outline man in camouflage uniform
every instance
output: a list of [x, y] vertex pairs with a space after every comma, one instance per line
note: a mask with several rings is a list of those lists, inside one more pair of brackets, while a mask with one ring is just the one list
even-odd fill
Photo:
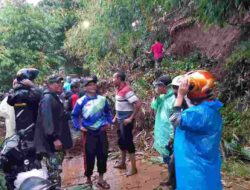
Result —
[[57, 75], [53, 75], [48, 77], [47, 84], [47, 89], [44, 91], [42, 99], [39, 106], [37, 124], [35, 132], [35, 145], [37, 153], [45, 157], [46, 161], [47, 168], [49, 173], [49, 178], [53, 183], [57, 183], [60, 188], [61, 183], [60, 174], [62, 170], [61, 166], [63, 159], [63, 151], [72, 147], [72, 140], [66, 114], [64, 111], [63, 104], [60, 100], [59, 97], [63, 90], [63, 78]]

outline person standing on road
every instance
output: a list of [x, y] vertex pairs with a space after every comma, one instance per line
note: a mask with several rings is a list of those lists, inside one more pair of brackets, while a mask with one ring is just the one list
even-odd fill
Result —
[[115, 106], [116, 114], [113, 120], [113, 123], [117, 121], [118, 125], [118, 131], [117, 129], [118, 139], [118, 145], [121, 151], [121, 161], [115, 164], [114, 168], [122, 169], [126, 169], [126, 152], [130, 153], [129, 154], [129, 158], [131, 163], [131, 167], [127, 170], [126, 175], [129, 176], [133, 175], [137, 173], [136, 161], [135, 156], [135, 146], [133, 140], [133, 135], [132, 133], [134, 125], [134, 122], [136, 115], [139, 111], [141, 104], [138, 98], [133, 91], [129, 85], [125, 82], [126, 76], [124, 72], [118, 71], [113, 76], [113, 82], [116, 89], [116, 98]]
[[[87, 133], [86, 136], [85, 152], [86, 154], [86, 165], [85, 174], [87, 178], [87, 184], [92, 186], [92, 182], [91, 177], [92, 176], [95, 163], [95, 158], [97, 158], [97, 165], [99, 177], [97, 185], [104, 189], [109, 189], [110, 185], [103, 179], [104, 173], [106, 173], [107, 168], [108, 148], [108, 142], [106, 130], [109, 124], [112, 124], [112, 117], [110, 108], [106, 97], [97, 94], [97, 81], [94, 77], [89, 77], [84, 79], [84, 84], [85, 95], [79, 99], [77, 101], [72, 112], [72, 118], [74, 127], [76, 130], [80, 130]], [[79, 119], [82, 118], [81, 125]]]
[[[155, 123], [154, 128], [154, 147], [159, 153], [163, 158], [164, 163], [168, 165], [168, 169], [170, 174], [170, 160], [172, 153], [173, 155], [173, 150], [171, 147], [172, 141], [173, 143], [174, 134], [174, 130], [172, 125], [169, 119], [171, 113], [175, 102], [175, 98], [173, 90], [171, 85], [171, 81], [172, 81], [170, 77], [166, 75], [162, 75], [155, 81], [153, 83], [154, 88], [155, 92], [155, 97], [152, 102], [150, 107], [156, 111]], [[167, 182], [161, 182], [161, 186], [166, 184], [170, 182], [169, 181]]]
[[[174, 149], [177, 190], [197, 190], [201, 189], [206, 190], [222, 190], [220, 167], [221, 167], [221, 157], [219, 147], [222, 131], [222, 118], [219, 110], [223, 106], [221, 102], [215, 98], [213, 92], [215, 79], [210, 72], [203, 70], [198, 70], [187, 73], [179, 86], [173, 113], [169, 119], [176, 128], [174, 145]], [[182, 106], [186, 95], [190, 99], [193, 106], [188, 108], [183, 111]]]
[[49, 174], [49, 178], [52, 182], [57, 184], [58, 188], [61, 186], [61, 179], [60, 174], [62, 170], [62, 163], [64, 155], [64, 151], [72, 147], [72, 140], [65, 111], [64, 110], [63, 104], [58, 96], [63, 92], [63, 78], [57, 75], [50, 75], [47, 80], [47, 89], [44, 91], [42, 99], [39, 105], [37, 123], [35, 131], [35, 147], [38, 154], [45, 157], [47, 167]]

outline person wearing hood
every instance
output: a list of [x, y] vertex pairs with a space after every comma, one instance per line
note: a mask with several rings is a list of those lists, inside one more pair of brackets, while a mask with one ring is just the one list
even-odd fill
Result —
[[[42, 91], [34, 84], [34, 79], [38, 76], [39, 72], [37, 69], [33, 68], [24, 68], [20, 70], [17, 73], [16, 77], [13, 82], [13, 92], [8, 95], [7, 103], [14, 108], [15, 112], [16, 133], [17, 132], [22, 129], [24, 129], [28, 127], [32, 124], [36, 123], [38, 108], [39, 103], [42, 95]], [[25, 138], [25, 140], [29, 141], [33, 141], [34, 137], [34, 128]]]
[[[221, 139], [222, 127], [222, 118], [219, 110], [223, 106], [221, 102], [214, 98], [213, 92], [215, 79], [210, 72], [203, 70], [199, 70], [195, 71], [192, 71], [186, 74], [179, 87], [177, 96], [174, 108], [174, 112], [170, 119], [173, 125], [176, 129], [175, 134], [174, 149], [177, 190], [201, 190], [199, 189], [208, 190], [222, 190], [220, 169], [221, 165], [221, 158], [219, 150], [219, 144]], [[190, 99], [193, 106], [182, 111], [182, 104], [186, 95]]]
[[[38, 110], [38, 106], [41, 98], [42, 92], [34, 83], [35, 78], [38, 76], [39, 72], [36, 68], [23, 68], [17, 72], [16, 77], [13, 82], [13, 90], [8, 96], [6, 100], [9, 106], [11, 106], [10, 110], [10, 118], [14, 120], [15, 127], [14, 128], [14, 132], [18, 132], [31, 126], [36, 124]], [[6, 164], [3, 169], [5, 174], [5, 178], [7, 189], [14, 189], [14, 182], [16, 178], [17, 173], [17, 169], [14, 168], [14, 166]], [[26, 159], [35, 160], [40, 160], [36, 155], [34, 148], [34, 133], [35, 129], [32, 128], [23, 139], [29, 148], [29, 153]], [[33, 166], [38, 169], [42, 167], [39, 161]], [[13, 109], [14, 111], [14, 117], [13, 114]]]
[[61, 184], [60, 172], [61, 174], [61, 166], [62, 164], [64, 151], [72, 147], [72, 140], [70, 130], [67, 119], [66, 114], [64, 111], [63, 103], [61, 101], [59, 97], [63, 90], [63, 78], [58, 75], [50, 75], [47, 80], [47, 89], [44, 91], [43, 96], [39, 105], [37, 121], [35, 132], [35, 138], [34, 142], [37, 153], [45, 158], [50, 180], [54, 183], [56, 183], [59, 188]]
[[[174, 132], [173, 127], [170, 122], [169, 118], [172, 111], [173, 105], [174, 107], [175, 98], [171, 84], [172, 81], [170, 77], [166, 75], [162, 75], [155, 81], [153, 83], [155, 93], [155, 97], [152, 102], [150, 107], [156, 111], [155, 123], [154, 128], [154, 147], [159, 153], [163, 158], [164, 163], [169, 164], [170, 156], [172, 154], [172, 150], [168, 149], [167, 146], [174, 137]], [[166, 182], [161, 182], [161, 186], [162, 184]]]

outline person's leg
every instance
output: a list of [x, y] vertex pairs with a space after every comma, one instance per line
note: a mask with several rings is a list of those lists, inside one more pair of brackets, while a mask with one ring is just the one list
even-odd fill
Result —
[[103, 178], [104, 173], [106, 173], [107, 168], [108, 150], [108, 141], [106, 131], [101, 131], [100, 136], [99, 134], [99, 139], [97, 149], [97, 165], [99, 176], [98, 183], [101, 187], [105, 189], [109, 189], [110, 187], [107, 183]]
[[169, 184], [173, 187], [174, 190], [176, 188], [176, 184], [175, 171], [175, 166], [174, 155], [172, 154], [170, 159], [169, 166], [169, 178], [168, 180]]
[[83, 161], [84, 169], [86, 172], [87, 167], [86, 154], [85, 148], [87, 135], [87, 131], [83, 131], [82, 134], [82, 138], [83, 148], [82, 153], [83, 151]]
[[91, 177], [92, 176], [95, 163], [96, 150], [97, 144], [97, 138], [88, 131], [87, 133], [86, 140], [85, 148], [86, 154], [86, 165], [85, 175], [87, 178], [87, 183], [91, 185], [92, 184]]
[[4, 164], [2, 169], [4, 173], [5, 177], [5, 183], [7, 190], [11, 190], [15, 189], [14, 182], [16, 179], [16, 178], [18, 171], [18, 166], [15, 165], [13, 166], [8, 162]]
[[5, 173], [5, 183], [7, 190], [11, 190], [15, 189], [14, 182], [16, 179], [16, 175], [13, 175], [13, 173]]
[[161, 68], [161, 66], [162, 58], [159, 58], [155, 60], [155, 69], [157, 70]]
[[160, 69], [162, 66], [162, 62], [163, 58], [159, 58], [158, 61], [158, 68]]
[[169, 175], [168, 176], [168, 180], [166, 181], [161, 182], [160, 185], [163, 186], [172, 186], [173, 189], [175, 189], [176, 185], [175, 170], [174, 159], [174, 155], [172, 154], [169, 158], [165, 159], [167, 158], [165, 156], [164, 163], [167, 163], [168, 165], [168, 171]]
[[121, 153], [121, 160], [115, 164], [114, 168], [122, 169], [126, 169], [126, 155], [125, 144], [125, 140], [124, 127], [122, 123], [118, 123], [118, 128], [117, 132], [118, 138], [118, 145], [120, 149]]
[[[75, 144], [75, 137], [74, 139], [75, 135], [74, 137], [75, 130], [73, 129], [72, 122], [71, 120], [68, 120], [68, 124], [70, 129], [71, 137], [73, 141], [73, 147], [71, 148], [74, 148]], [[65, 153], [65, 159], [70, 159], [74, 157], [70, 155], [70, 150], [66, 150]]]
[[62, 152], [56, 152], [53, 154], [49, 155], [46, 159], [46, 164], [48, 172], [49, 180], [53, 183], [58, 185], [55, 186], [60, 187], [61, 187], [61, 178], [60, 174], [62, 171], [62, 164], [64, 156], [64, 153]]
[[156, 71], [158, 68], [158, 63], [156, 58], [154, 61], [154, 67]]
[[129, 154], [129, 157], [131, 165], [126, 174], [128, 176], [129, 176], [133, 175], [137, 173], [136, 161], [135, 154], [135, 146], [133, 140], [133, 134], [132, 134], [134, 122], [131, 123], [124, 127], [126, 142], [126, 148]]

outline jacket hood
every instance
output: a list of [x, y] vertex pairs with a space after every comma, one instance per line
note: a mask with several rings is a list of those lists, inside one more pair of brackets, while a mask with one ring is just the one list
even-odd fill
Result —
[[206, 101], [202, 103], [210, 107], [215, 110], [219, 110], [223, 107], [223, 103], [221, 102], [217, 99], [210, 101]]

